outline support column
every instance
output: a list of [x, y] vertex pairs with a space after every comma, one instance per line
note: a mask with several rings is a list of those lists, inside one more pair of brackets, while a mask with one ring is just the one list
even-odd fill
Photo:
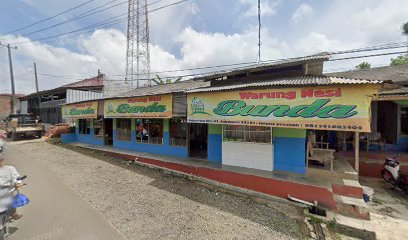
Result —
[[163, 144], [164, 146], [168, 146], [170, 145], [170, 141], [169, 130], [170, 119], [163, 119]]
[[354, 145], [355, 153], [355, 170], [358, 174], [359, 170], [359, 140], [360, 142], [359, 132], [355, 132], [355, 138], [354, 142], [355, 146]]

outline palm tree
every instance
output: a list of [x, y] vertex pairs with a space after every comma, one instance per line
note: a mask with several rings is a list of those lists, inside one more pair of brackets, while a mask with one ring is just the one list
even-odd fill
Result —
[[167, 84], [176, 83], [180, 81], [181, 81], [182, 77], [179, 77], [173, 80], [173, 79], [168, 78], [164, 81], [159, 75], [156, 75], [156, 78], [153, 78], [152, 81], [157, 85], [162, 85]]
[[[402, 32], [407, 38], [407, 46], [408, 44], [408, 22], [406, 22], [406, 23], [402, 25]], [[407, 56], [408, 54], [408, 45], [407, 47]]]

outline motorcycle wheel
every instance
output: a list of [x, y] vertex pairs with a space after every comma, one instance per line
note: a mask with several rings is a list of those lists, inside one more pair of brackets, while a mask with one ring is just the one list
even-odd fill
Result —
[[1, 230], [0, 228], [0, 240], [5, 240], [6, 238], [6, 227], [5, 224]]
[[393, 185], [395, 185], [395, 180], [394, 182], [393, 178], [388, 171], [384, 170], [381, 170], [381, 175], [384, 180], [389, 183]]

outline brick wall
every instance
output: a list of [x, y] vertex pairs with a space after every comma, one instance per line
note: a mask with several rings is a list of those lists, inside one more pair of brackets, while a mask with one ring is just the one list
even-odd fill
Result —
[[[7, 117], [10, 113], [10, 94], [0, 94], [0, 119], [3, 118]], [[15, 110], [19, 110], [19, 99], [16, 98], [20, 96], [17, 96], [16, 94], [15, 105], [16, 103]]]

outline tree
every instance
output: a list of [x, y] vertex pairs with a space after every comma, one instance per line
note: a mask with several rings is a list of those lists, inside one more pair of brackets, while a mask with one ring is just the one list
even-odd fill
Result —
[[[406, 36], [407, 38], [407, 46], [408, 44], [408, 22], [406, 22], [406, 23], [402, 25], [402, 34]], [[407, 57], [408, 55], [408, 47], [407, 49]]]
[[408, 64], [408, 56], [405, 56], [402, 55], [398, 56], [398, 57], [394, 59], [395, 58], [391, 58], [391, 62], [390, 65], [392, 66], [399, 65]]
[[359, 64], [354, 67], [359, 70], [365, 69], [369, 69], [371, 68], [371, 64], [367, 62], [363, 62]]
[[165, 81], [158, 75], [157, 74], [155, 79], [154, 77], [152, 80], [156, 85], [162, 85], [167, 84], [176, 83], [180, 81], [181, 81], [182, 77], [180, 77], [173, 79], [167, 78]]

